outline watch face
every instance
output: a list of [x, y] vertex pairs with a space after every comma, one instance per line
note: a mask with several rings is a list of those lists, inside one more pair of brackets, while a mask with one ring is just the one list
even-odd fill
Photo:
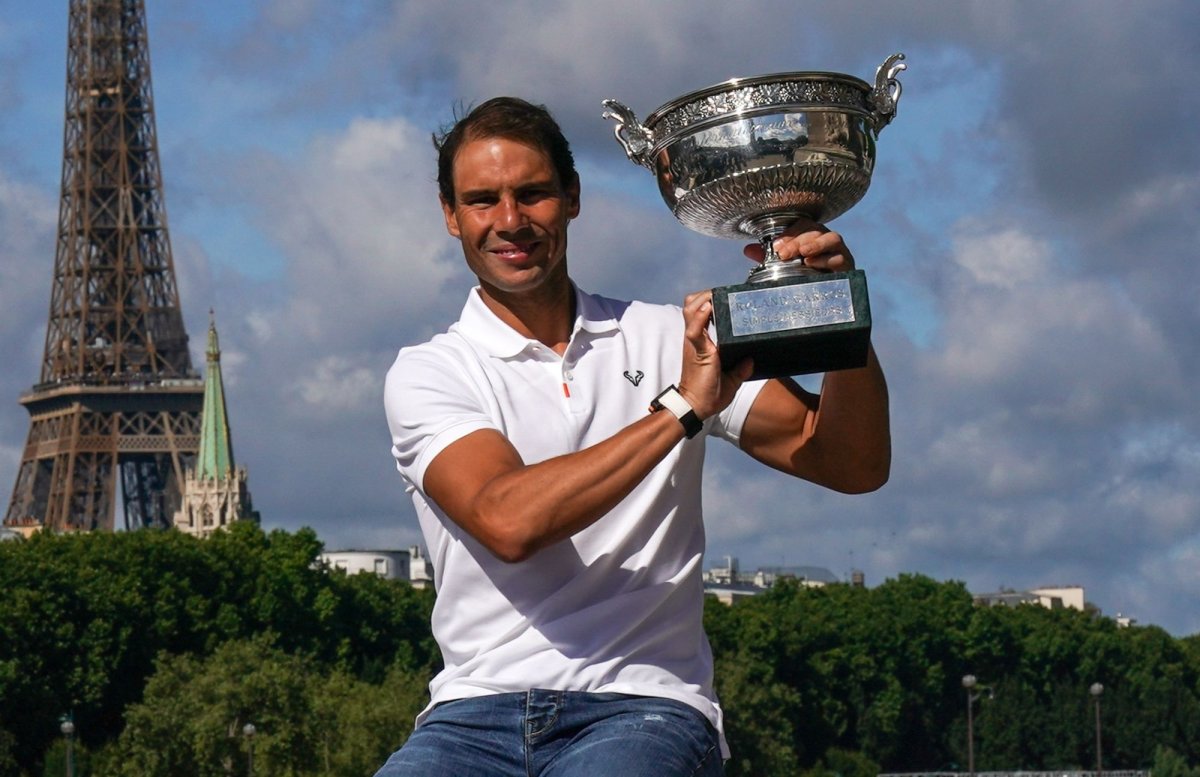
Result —
[[651, 402], [650, 407], [652, 411], [656, 412], [663, 409], [668, 406], [662, 400], [670, 394], [674, 392], [677, 393], [677, 388], [673, 385], [668, 387], [658, 394]]
[[686, 437], [690, 439], [697, 435], [703, 428], [703, 424], [696, 415], [694, 410], [684, 397], [680, 394], [675, 386], [670, 386], [651, 402], [651, 411], [656, 412], [665, 408], [679, 420], [685, 431]]

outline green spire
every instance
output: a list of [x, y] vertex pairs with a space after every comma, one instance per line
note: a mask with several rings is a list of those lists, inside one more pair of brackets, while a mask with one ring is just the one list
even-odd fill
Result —
[[207, 361], [200, 444], [195, 470], [196, 480], [207, 481], [230, 478], [235, 468], [220, 366], [220, 353], [214, 315], [211, 309], [207, 346]]

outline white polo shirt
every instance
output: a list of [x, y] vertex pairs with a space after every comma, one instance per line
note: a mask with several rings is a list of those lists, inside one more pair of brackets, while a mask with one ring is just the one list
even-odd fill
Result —
[[706, 435], [716, 435], [735, 443], [761, 383], [746, 383], [726, 410], [705, 422], [705, 432], [679, 444], [622, 502], [591, 526], [517, 564], [500, 561], [446, 516], [421, 488], [428, 465], [447, 445], [479, 429], [493, 429], [508, 437], [527, 465], [590, 447], [646, 415], [652, 398], [680, 378], [684, 324], [680, 308], [613, 300], [576, 291], [577, 319], [564, 357], [508, 327], [485, 306], [476, 289], [470, 294], [459, 321], [429, 342], [401, 350], [385, 381], [385, 404], [398, 468], [407, 482], [434, 567], [438, 596], [431, 620], [446, 667], [431, 681], [431, 705], [452, 699], [538, 688], [655, 696], [679, 700], [699, 710], [721, 731], [721, 712], [712, 687], [712, 656], [702, 625], [703, 596], [701, 565], [705, 542], [701, 502], [701, 478]]

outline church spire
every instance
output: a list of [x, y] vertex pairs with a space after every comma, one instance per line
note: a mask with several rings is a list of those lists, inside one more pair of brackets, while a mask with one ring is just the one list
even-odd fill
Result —
[[196, 463], [196, 477], [200, 480], [228, 479], [235, 469], [235, 465], [225, 402], [223, 383], [220, 365], [220, 351], [214, 313], [210, 308], [210, 326], [208, 332], [205, 386], [202, 414], [202, 424], [199, 451]]
[[235, 466], [220, 364], [220, 350], [214, 315], [210, 309], [210, 323], [207, 346], [207, 365], [198, 456], [194, 468], [187, 471], [181, 507], [174, 516], [174, 525], [179, 530], [203, 537], [236, 521], [247, 520], [259, 522], [259, 514], [253, 508], [247, 485], [246, 468]]

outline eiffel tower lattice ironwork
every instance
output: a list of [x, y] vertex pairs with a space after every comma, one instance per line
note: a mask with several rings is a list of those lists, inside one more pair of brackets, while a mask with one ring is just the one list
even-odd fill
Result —
[[194, 460], [199, 442], [203, 385], [192, 368], [169, 242], [152, 99], [149, 52], [143, 0], [69, 0], [64, 150], [60, 210], [49, 316], [40, 381], [19, 400], [31, 414], [31, 426], [4, 523], [15, 528], [43, 526], [56, 531], [114, 529], [119, 489], [125, 528], [168, 527], [179, 503], [185, 468]]

